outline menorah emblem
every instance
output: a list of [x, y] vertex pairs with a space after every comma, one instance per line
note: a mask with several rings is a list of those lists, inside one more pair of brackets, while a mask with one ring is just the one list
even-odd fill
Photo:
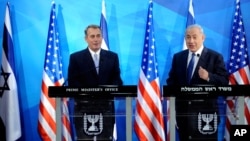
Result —
[[99, 115], [88, 115], [85, 113], [84, 112], [83, 121], [83, 126], [84, 132], [88, 135], [93, 135], [95, 136], [101, 134], [101, 133], [103, 129], [103, 117], [101, 112]]
[[95, 127], [95, 123], [99, 120], [99, 115], [87, 115], [87, 117], [88, 121], [92, 124], [91, 125], [88, 129], [88, 131], [97, 131], [98, 130], [96, 125]]
[[217, 130], [217, 116], [216, 112], [213, 114], [203, 114], [199, 113], [198, 116], [198, 129], [201, 134], [212, 134], [216, 132]]
[[211, 125], [208, 124], [213, 120], [213, 114], [202, 114], [202, 120], [207, 123], [206, 124], [203, 128], [203, 132], [204, 131], [212, 130], [213, 129]]

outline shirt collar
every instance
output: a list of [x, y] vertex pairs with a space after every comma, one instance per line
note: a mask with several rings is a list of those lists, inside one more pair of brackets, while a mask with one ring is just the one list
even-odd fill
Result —
[[99, 50], [95, 52], [93, 51], [89, 48], [88, 49], [93, 57], [94, 54], [97, 54], [99, 56], [101, 49], [99, 49]]
[[[200, 57], [203, 50], [204, 46], [203, 45], [195, 52], [194, 52], [196, 56], [199, 54]], [[191, 57], [193, 52], [189, 51], [189, 54]]]

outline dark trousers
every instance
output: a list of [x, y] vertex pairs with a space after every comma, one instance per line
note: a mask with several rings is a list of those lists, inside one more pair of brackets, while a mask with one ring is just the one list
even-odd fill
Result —
[[95, 140], [100, 141], [112, 141], [113, 137], [113, 129], [115, 120], [114, 107], [114, 102], [112, 99], [108, 100], [96, 99], [85, 99], [85, 97], [83, 101], [83, 99], [75, 99], [74, 118], [75, 130], [77, 138], [76, 140], [91, 141]]
[[216, 98], [212, 99], [213, 98], [205, 99], [195, 99], [197, 100], [191, 99], [184, 99], [176, 98], [176, 118], [180, 141], [217, 141], [217, 135], [219, 120], [218, 106]]

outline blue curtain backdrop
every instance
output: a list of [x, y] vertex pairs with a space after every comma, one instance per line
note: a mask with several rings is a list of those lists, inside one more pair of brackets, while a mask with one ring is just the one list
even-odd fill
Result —
[[[22, 137], [20, 140], [27, 141], [40, 140], [37, 130], [38, 116], [38, 109], [41, 91], [41, 84], [46, 45], [48, 27], [51, 4], [51, 0], [37, 0], [33, 1], [27, 0], [9, 0], [10, 6], [13, 30], [13, 37], [15, 49], [17, 78], [17, 82], [19, 86], [19, 96], [22, 125]], [[129, 0], [125, 1], [111, 0], [105, 0], [110, 50], [118, 53], [120, 59], [121, 73], [125, 85], [136, 85], [139, 77], [139, 70], [141, 61], [148, 4], [148, 0]], [[154, 0], [154, 26], [157, 50], [157, 56], [160, 80], [161, 85], [165, 85], [170, 67], [173, 54], [182, 50], [184, 32], [186, 25], [186, 17], [188, 10], [188, 0]], [[101, 13], [101, 0], [56, 0], [57, 5], [58, 23], [60, 34], [64, 60], [64, 67], [67, 67], [69, 54], [87, 47], [84, 38], [84, 29], [89, 24], [99, 24]], [[206, 38], [205, 45], [209, 48], [213, 49], [223, 54], [224, 60], [228, 64], [231, 44], [231, 36], [233, 15], [235, 8], [235, 0], [193, 0], [196, 22], [204, 27]], [[249, 11], [250, 5], [250, 0], [241, 0], [241, 7], [246, 34], [248, 47], [250, 47], [250, 15]], [[0, 22], [2, 23], [0, 27], [0, 40], [2, 41], [3, 28], [6, 0], [0, 0]], [[118, 125], [118, 140], [125, 140], [124, 135], [125, 123], [124, 117], [117, 119]], [[124, 101], [116, 103], [118, 113], [125, 113], [124, 108]], [[136, 139], [134, 134], [134, 141]]]

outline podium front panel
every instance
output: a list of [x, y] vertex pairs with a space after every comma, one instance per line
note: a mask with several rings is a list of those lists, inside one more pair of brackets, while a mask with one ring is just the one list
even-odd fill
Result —
[[218, 139], [218, 127], [220, 123], [220, 118], [224, 118], [225, 114], [223, 114], [221, 110], [220, 112], [220, 107], [225, 107], [224, 103], [218, 103], [217, 98], [195, 99], [183, 99], [177, 98], [176, 101], [176, 118], [178, 130], [180, 133], [180, 138], [183, 138], [183, 140], [189, 140], [200, 141], [205, 140], [207, 141], [212, 140], [217, 141]]
[[76, 135], [77, 140], [108, 140], [113, 140], [113, 130], [115, 121], [115, 117], [114, 100], [112, 99], [101, 99], [81, 98], [75, 98], [74, 101], [74, 109], [73, 118], [75, 127]]

